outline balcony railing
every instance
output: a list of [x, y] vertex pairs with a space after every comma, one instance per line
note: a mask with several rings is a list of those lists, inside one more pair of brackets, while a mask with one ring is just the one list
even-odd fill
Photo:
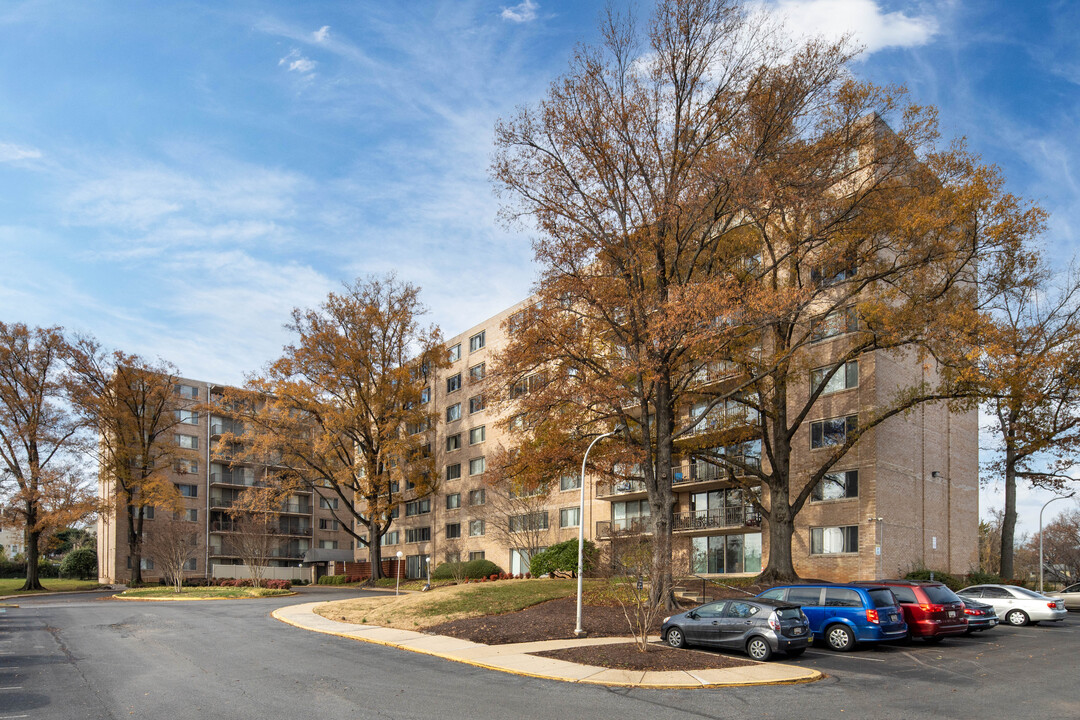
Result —
[[654, 525], [651, 517], [640, 517], [636, 518], [628, 518], [606, 521], [596, 521], [596, 538], [610, 538], [616, 535], [634, 535], [653, 533]]
[[[726, 467], [709, 462], [698, 460], [690, 462], [684, 466], [680, 465], [672, 468], [672, 484], [676, 485], [699, 482], [716, 481], [725, 480], [728, 476], [728, 471]], [[760, 469], [760, 458], [753, 456], [730, 455], [732, 461], [737, 462], [752, 468]], [[735, 476], [743, 476], [747, 473], [741, 468], [733, 467]]]
[[312, 535], [312, 527], [291, 526], [283, 525], [279, 527], [279, 533], [285, 535], [311, 537]]
[[210, 496], [210, 504], [212, 508], [229, 508], [238, 502], [238, 498], [231, 498], [213, 495]]
[[211, 424], [211, 435], [218, 436], [228, 433], [239, 436], [243, 434], [245, 429], [243, 423], [234, 421], [222, 420], [216, 417]]
[[210, 523], [210, 532], [238, 532], [237, 523], [233, 521], [215, 521]]
[[298, 503], [286, 502], [281, 505], [279, 511], [283, 513], [302, 514], [310, 514], [312, 511], [312, 505], [308, 503]]
[[761, 525], [761, 516], [752, 506], [746, 505], [680, 513], [676, 513], [673, 517], [672, 531], [695, 531], [726, 528], [757, 527]]
[[617, 479], [601, 479], [597, 484], [597, 496], [603, 496], [620, 495], [646, 492], [646, 488], [644, 480], [636, 478], [621, 478]]
[[250, 487], [264, 487], [268, 484], [264, 480], [255, 478], [254, 475], [234, 472], [233, 473], [223, 472], [219, 473], [213, 472], [209, 474], [211, 484], [220, 484]]

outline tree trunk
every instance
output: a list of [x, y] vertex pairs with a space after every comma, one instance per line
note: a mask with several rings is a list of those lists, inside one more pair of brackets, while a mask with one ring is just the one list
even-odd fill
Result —
[[26, 543], [26, 578], [21, 590], [45, 590], [40, 582], [38, 562], [41, 531], [31, 530], [37, 519], [36, 512], [28, 516], [27, 529], [25, 533]]
[[672, 516], [674, 501], [671, 478], [674, 419], [670, 404], [671, 397], [670, 386], [664, 379], [657, 383], [655, 431], [656, 435], [655, 489], [650, 506], [653, 525], [653, 546], [651, 576], [650, 600], [654, 606], [660, 605], [670, 610], [678, 609], [673, 592], [672, 559]]
[[770, 471], [770, 480], [765, 484], [769, 491], [769, 506], [767, 516], [763, 515], [764, 521], [768, 526], [769, 543], [767, 564], [756, 581], [771, 584], [797, 582], [799, 578], [793, 566], [792, 541], [794, 530], [794, 520], [790, 500], [790, 483], [791, 437], [788, 430], [786, 380], [788, 369], [783, 365], [777, 375], [772, 411], [774, 418], [771, 428], [773, 451], [773, 466]]
[[1015, 451], [1009, 442], [1006, 449], [1005, 468], [1005, 503], [1001, 529], [1000, 552], [1000, 577], [1007, 580], [1015, 577], [1014, 558], [1014, 538], [1017, 515], [1016, 506], [1016, 462]]
[[128, 504], [127, 508], [128, 530], [128, 547], [131, 564], [130, 573], [130, 584], [134, 585], [142, 583], [141, 566], [141, 528], [142, 518], [140, 509], [138, 523], [136, 523], [135, 506]]
[[374, 518], [368, 522], [369, 552], [369, 556], [371, 568], [371, 582], [384, 578], [383, 577], [381, 566], [381, 546], [382, 528], [379, 522]]

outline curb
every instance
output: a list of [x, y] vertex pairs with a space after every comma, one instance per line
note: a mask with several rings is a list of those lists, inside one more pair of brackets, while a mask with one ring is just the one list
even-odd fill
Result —
[[0, 600], [17, 599], [31, 597], [53, 596], [64, 595], [115, 592], [120, 592], [112, 588], [108, 589], [94, 589], [66, 591], [35, 591], [27, 593], [20, 593], [0, 596]]
[[300, 594], [296, 592], [291, 592], [283, 595], [276, 595], [260, 597], [251, 596], [245, 597], [215, 597], [193, 598], [178, 597], [174, 598], [164, 597], [123, 597], [114, 594], [113, 599], [121, 601], [132, 602], [191, 602], [208, 601], [231, 600], [255, 600], [275, 598], [282, 598]]
[[[297, 606], [274, 609], [270, 614], [273, 618], [285, 624], [304, 630], [421, 654], [475, 667], [525, 677], [596, 686], [651, 689], [715, 689], [719, 688], [803, 684], [817, 681], [825, 677], [820, 671], [799, 669], [807, 675], [801, 677], [751, 682], [741, 680], [728, 682], [705, 682], [676, 684], [666, 683], [628, 682], [593, 680], [588, 677], [576, 678], [530, 672], [487, 663], [450, 654], [411, 647], [390, 641], [359, 637], [354, 634], [312, 627], [290, 618], [284, 617], [281, 613]], [[566, 661], [559, 661], [578, 668], [589, 667]], [[610, 668], [595, 667], [598, 673]], [[369, 625], [357, 627], [378, 627]], [[766, 663], [754, 663], [761, 666]], [[693, 671], [682, 671], [689, 674]]]

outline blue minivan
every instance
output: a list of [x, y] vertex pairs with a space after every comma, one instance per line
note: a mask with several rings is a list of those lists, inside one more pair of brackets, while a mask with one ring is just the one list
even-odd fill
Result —
[[834, 650], [847, 651], [853, 649], [858, 642], [879, 642], [906, 638], [908, 630], [901, 607], [890, 589], [884, 586], [864, 585], [809, 584], [776, 587], [760, 593], [758, 597], [784, 601], [801, 606], [803, 613], [807, 616], [814, 641], [823, 642]]

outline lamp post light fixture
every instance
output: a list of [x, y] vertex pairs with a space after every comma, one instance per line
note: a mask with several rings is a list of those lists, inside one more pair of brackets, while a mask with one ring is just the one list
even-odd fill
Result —
[[582, 601], [583, 579], [583, 554], [584, 532], [585, 475], [587, 459], [590, 451], [601, 439], [614, 435], [615, 430], [598, 436], [591, 442], [586, 451], [583, 458], [580, 480], [579, 522], [578, 545], [577, 576], [576, 619], [576, 626], [574, 632], [575, 636], [580, 637], [586, 634], [582, 627]]
[[427, 573], [427, 584], [425, 589], [430, 590], [431, 586], [431, 567], [432, 559], [429, 555], [426, 559]]
[[396, 554], [397, 559], [396, 570], [395, 574], [396, 580], [395, 595], [399, 595], [400, 581], [400, 567], [401, 561], [403, 557], [403, 552], [399, 550]]
[[1076, 495], [1075, 491], [1067, 495], [1055, 497], [1045, 503], [1040, 510], [1039, 523], [1039, 593], [1043, 592], [1044, 569], [1043, 556], [1043, 512], [1047, 505], [1057, 500], [1067, 499]]

